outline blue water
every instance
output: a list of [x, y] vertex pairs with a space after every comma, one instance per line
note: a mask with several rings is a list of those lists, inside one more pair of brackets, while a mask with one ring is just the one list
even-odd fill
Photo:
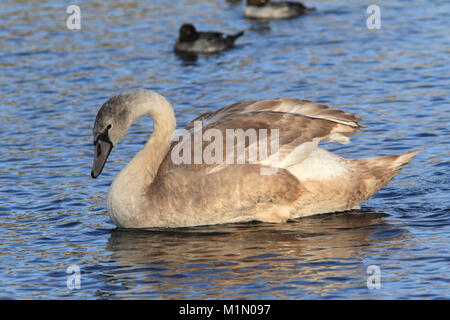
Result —
[[[307, 1], [316, 11], [305, 17], [282, 21], [260, 22], [244, 19], [242, 2], [210, 1], [78, 1], [82, 14], [81, 30], [67, 30], [65, 21], [67, 4], [54, 1], [22, 2], [4, 0], [0, 17], [0, 298], [27, 299], [98, 299], [105, 298], [192, 299], [219, 298], [242, 299], [431, 299], [450, 297], [450, 200], [450, 128], [449, 2], [422, 0], [381, 2], [381, 30], [367, 30], [366, 23], [368, 1]], [[116, 229], [106, 213], [105, 199], [108, 188], [114, 177], [147, 140], [152, 130], [152, 121], [145, 117], [138, 120], [113, 152], [102, 175], [96, 181], [90, 178], [93, 151], [91, 130], [98, 109], [111, 95], [130, 88], [150, 88], [162, 94], [175, 106], [179, 128], [206, 110], [214, 110], [232, 103], [253, 98], [291, 97], [306, 98], [357, 114], [364, 119], [365, 131], [354, 136], [350, 145], [329, 144], [328, 148], [345, 157], [354, 158], [397, 153], [418, 149], [423, 150], [389, 185], [363, 204], [361, 211], [314, 216], [285, 224], [250, 223], [169, 230], [126, 231]], [[183, 22], [194, 22], [199, 28], [230, 32], [247, 31], [233, 50], [187, 62], [174, 54], [171, 47]], [[372, 265], [380, 269], [380, 288], [369, 289], [367, 268]], [[68, 267], [74, 263], [80, 270], [80, 287], [70, 289]]]

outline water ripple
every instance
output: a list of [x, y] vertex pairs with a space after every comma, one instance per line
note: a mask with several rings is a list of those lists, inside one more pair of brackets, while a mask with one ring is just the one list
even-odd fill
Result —
[[[2, 43], [0, 55], [0, 147], [2, 154], [0, 161], [0, 278], [3, 288], [0, 298], [51, 299], [116, 299], [120, 298], [185, 299], [227, 298], [232, 299], [386, 299], [448, 299], [450, 212], [449, 202], [450, 130], [448, 39], [448, 3], [419, 0], [382, 4], [382, 30], [366, 30], [366, 2], [315, 1], [316, 12], [299, 19], [265, 22], [248, 21], [242, 16], [242, 5], [231, 5], [224, 1], [155, 1], [140, 3], [131, 0], [81, 4], [83, 22], [81, 31], [70, 31], [64, 28], [65, 5], [48, 0], [33, 4], [8, 0], [2, 2], [0, 39]], [[156, 229], [135, 231], [117, 230], [105, 212], [105, 197], [112, 179], [145, 142], [152, 130], [152, 122], [144, 118], [137, 121], [112, 156], [100, 180], [91, 181], [92, 147], [91, 128], [98, 108], [108, 97], [121, 89], [150, 88], [162, 93], [174, 104], [179, 128], [202, 113], [242, 100], [287, 96], [312, 99], [362, 116], [367, 128], [348, 145], [324, 144], [327, 148], [343, 156], [353, 158], [396, 153], [418, 148], [422, 152], [389, 185], [364, 204], [362, 210], [300, 219], [283, 225], [254, 223], [169, 230]], [[197, 57], [187, 61], [171, 52], [181, 18], [204, 28], [227, 31], [246, 30], [237, 47], [223, 54]], [[380, 266], [382, 277], [380, 290], [367, 289], [367, 267]], [[81, 289], [67, 289], [67, 266], [78, 265], [81, 271]]]

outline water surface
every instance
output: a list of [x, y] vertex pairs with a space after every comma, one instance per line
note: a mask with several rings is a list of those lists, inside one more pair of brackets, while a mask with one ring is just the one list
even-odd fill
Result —
[[[418, 0], [381, 2], [382, 30], [367, 30], [367, 1], [307, 1], [318, 10], [307, 16], [285, 21], [260, 22], [244, 19], [242, 3], [233, 4], [225, 1], [140, 1], [79, 2], [82, 14], [82, 30], [68, 30], [65, 25], [66, 5], [53, 1], [26, 2], [5, 0], [0, 15], [0, 241], [0, 298], [27, 299], [101, 299], [105, 298], [186, 299], [224, 298], [233, 299], [428, 299], [449, 298], [450, 226], [449, 185], [450, 154], [449, 59], [448, 2]], [[391, 183], [363, 205], [361, 211], [315, 216], [280, 225], [252, 223], [167, 230], [126, 231], [116, 229], [106, 214], [105, 197], [113, 178], [147, 140], [152, 130], [152, 121], [145, 117], [138, 120], [113, 152], [102, 175], [96, 181], [90, 178], [93, 150], [91, 129], [98, 109], [106, 99], [122, 90], [147, 87], [163, 94], [175, 107], [179, 128], [203, 112], [251, 98], [295, 97], [309, 99], [354, 113], [362, 117], [367, 128], [347, 145], [330, 144], [326, 147], [345, 157], [353, 158], [400, 153], [415, 149], [423, 150]], [[185, 22], [193, 22], [201, 29], [220, 30], [232, 33], [242, 29], [247, 32], [231, 51], [187, 61], [173, 54], [172, 48], [179, 26]], [[67, 268], [73, 263], [81, 268], [81, 288], [72, 290], [67, 287]], [[367, 267], [377, 265], [381, 271], [381, 288], [372, 290], [367, 287]]]

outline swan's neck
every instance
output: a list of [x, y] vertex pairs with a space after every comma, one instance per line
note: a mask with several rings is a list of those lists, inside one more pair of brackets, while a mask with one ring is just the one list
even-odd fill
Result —
[[135, 105], [133, 112], [133, 121], [143, 115], [148, 114], [153, 118], [154, 129], [150, 138], [144, 146], [122, 171], [118, 174], [110, 188], [108, 195], [107, 206], [111, 217], [116, 225], [127, 227], [137, 223], [136, 219], [140, 216], [139, 211], [140, 206], [145, 202], [145, 194], [156, 175], [160, 165], [169, 150], [173, 133], [176, 125], [173, 109], [169, 102], [162, 96], [154, 92], [151, 97]]
[[154, 127], [153, 132], [149, 140], [145, 145], [123, 170], [133, 182], [133, 184], [140, 188], [145, 188], [149, 186], [153, 180], [162, 161], [166, 155], [170, 147], [172, 136], [175, 129], [175, 118], [173, 108], [165, 98], [156, 94], [151, 103], [146, 103], [139, 105], [135, 111], [135, 119], [146, 114], [150, 115], [153, 119]]

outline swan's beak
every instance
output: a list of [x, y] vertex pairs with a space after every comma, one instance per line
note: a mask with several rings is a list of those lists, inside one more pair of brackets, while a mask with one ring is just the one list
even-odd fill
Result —
[[99, 139], [95, 145], [95, 149], [93, 165], [91, 173], [91, 177], [93, 178], [97, 178], [100, 174], [102, 171], [108, 157], [112, 149], [112, 143], [101, 140], [100, 141]]

